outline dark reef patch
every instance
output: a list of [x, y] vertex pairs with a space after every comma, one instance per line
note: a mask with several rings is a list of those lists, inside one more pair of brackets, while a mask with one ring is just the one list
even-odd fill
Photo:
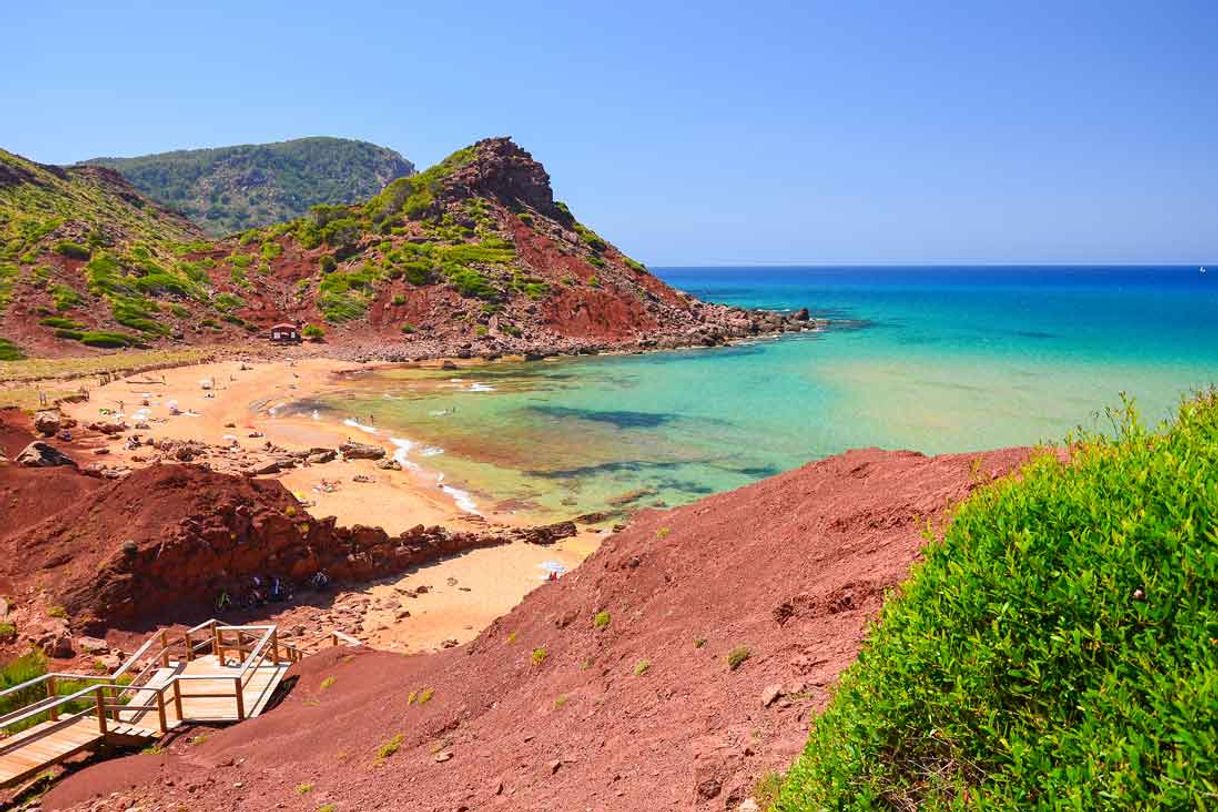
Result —
[[677, 415], [662, 413], [652, 413], [628, 410], [598, 410], [543, 405], [528, 407], [527, 411], [547, 417], [570, 418], [609, 424], [620, 429], [648, 429], [661, 427], [677, 419]]

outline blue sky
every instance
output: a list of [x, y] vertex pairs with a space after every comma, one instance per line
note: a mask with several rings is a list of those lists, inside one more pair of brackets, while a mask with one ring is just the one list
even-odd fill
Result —
[[1218, 2], [769, 2], [461, 3], [211, 2], [189, 12], [157, 3], [54, 2], [15, 4], [6, 11], [0, 63], [0, 146], [47, 163], [323, 134], [362, 138], [397, 149], [422, 167], [480, 136], [510, 134], [549, 168], [558, 196], [604, 236], [649, 264], [996, 262], [1218, 262]]

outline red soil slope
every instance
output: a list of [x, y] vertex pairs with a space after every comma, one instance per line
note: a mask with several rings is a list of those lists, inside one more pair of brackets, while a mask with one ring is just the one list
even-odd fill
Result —
[[[73, 632], [145, 628], [155, 623], [197, 620], [216, 613], [216, 597], [226, 593], [236, 607], [254, 586], [253, 578], [278, 578], [287, 591], [308, 583], [315, 574], [323, 571], [332, 582], [361, 581], [474, 548], [506, 543], [508, 537], [417, 527], [393, 537], [378, 527], [339, 527], [333, 517], [312, 518], [279, 481], [252, 479], [214, 472], [197, 465], [159, 464], [140, 469], [117, 481], [107, 481], [68, 466], [34, 469], [0, 462], [0, 594], [24, 611], [63, 607]], [[12, 410], [0, 414], [0, 448], [13, 457], [33, 438], [27, 418]], [[89, 461], [87, 432], [78, 430], [75, 442], [49, 441], [82, 464]]]
[[[645, 513], [576, 571], [538, 590], [468, 646], [425, 656], [334, 649], [298, 665], [299, 682], [283, 704], [263, 717], [216, 733], [199, 744], [182, 737], [166, 752], [103, 763], [69, 778], [46, 797], [44, 809], [124, 809], [135, 798], [144, 810], [316, 809], [332, 802], [337, 810], [584, 810], [733, 809], [747, 798], [761, 773], [788, 765], [804, 742], [810, 716], [826, 702], [828, 686], [857, 653], [866, 623], [919, 554], [922, 528], [981, 482], [1013, 469], [1027, 454], [1019, 450], [941, 457], [869, 450], [852, 452], [673, 511]], [[743, 645], [750, 656], [733, 671], [726, 662], [729, 652]], [[609, 624], [598, 630], [593, 616], [609, 612]]]

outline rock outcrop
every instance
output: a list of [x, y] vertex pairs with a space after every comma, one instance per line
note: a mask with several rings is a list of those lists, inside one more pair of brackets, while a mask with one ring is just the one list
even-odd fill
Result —
[[44, 467], [67, 466], [76, 467], [77, 463], [71, 458], [48, 443], [41, 441], [34, 441], [23, 449], [16, 458], [17, 464], [28, 467]]
[[377, 445], [348, 441], [340, 445], [338, 450], [346, 459], [357, 459], [378, 460], [386, 456], [386, 452], [384, 448]]
[[[265, 584], [278, 578], [283, 595], [302, 585], [363, 580], [394, 573], [470, 549], [509, 543], [514, 537], [489, 533], [451, 532], [443, 528], [418, 526], [395, 537], [376, 527], [339, 527], [333, 517], [313, 519], [278, 481], [250, 479], [213, 472], [193, 465], [156, 464], [104, 483], [41, 521], [7, 535], [0, 527], [0, 581], [28, 599], [39, 584], [45, 585], [47, 602], [66, 608], [77, 632], [138, 625], [160, 619], [175, 622], [206, 616], [225, 606], [238, 607], [267, 596]], [[28, 482], [28, 487], [54, 487], [46, 479]], [[88, 479], [73, 473], [71, 479]]]

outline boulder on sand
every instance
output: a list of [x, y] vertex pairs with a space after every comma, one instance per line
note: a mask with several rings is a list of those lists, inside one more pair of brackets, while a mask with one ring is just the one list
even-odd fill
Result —
[[42, 467], [67, 466], [77, 467], [76, 462], [54, 447], [44, 441], [33, 441], [16, 457], [17, 464], [29, 467]]
[[380, 446], [349, 441], [344, 443], [339, 446], [339, 450], [346, 459], [362, 459], [377, 460], [385, 457], [386, 453], [385, 449]]
[[45, 437], [49, 437], [57, 434], [62, 426], [60, 413], [56, 410], [44, 410], [36, 412], [33, 422], [34, 429]]

